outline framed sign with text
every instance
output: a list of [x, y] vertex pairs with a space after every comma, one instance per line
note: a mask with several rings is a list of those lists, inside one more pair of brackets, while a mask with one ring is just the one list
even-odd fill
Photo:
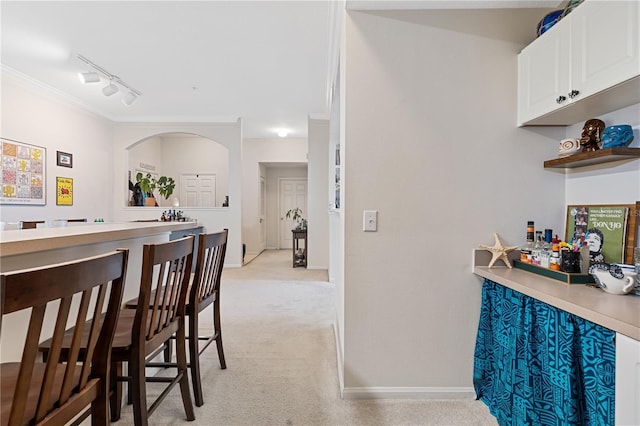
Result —
[[56, 177], [56, 205], [65, 205], [69, 206], [73, 205], [73, 179], [66, 177]]

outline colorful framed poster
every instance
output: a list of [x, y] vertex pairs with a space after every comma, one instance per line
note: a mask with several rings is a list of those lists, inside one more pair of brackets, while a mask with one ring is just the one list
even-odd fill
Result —
[[0, 204], [41, 205], [46, 205], [46, 148], [4, 138], [0, 138], [2, 159], [0, 165], [0, 183], [2, 190]]
[[73, 179], [65, 177], [56, 177], [56, 205], [65, 205], [69, 206], [73, 205]]
[[72, 154], [59, 151], [57, 151], [57, 166], [72, 168], [73, 166], [73, 156]]
[[584, 245], [588, 245], [591, 262], [624, 263], [625, 259], [625, 250], [628, 232], [629, 205], [569, 205], [567, 209], [567, 216], [565, 241], [579, 241]]

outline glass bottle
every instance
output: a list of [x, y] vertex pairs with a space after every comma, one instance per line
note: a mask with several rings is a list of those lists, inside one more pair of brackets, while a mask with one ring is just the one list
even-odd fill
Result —
[[520, 260], [525, 263], [532, 263], [532, 253], [534, 242], [535, 230], [534, 225], [534, 221], [528, 221], [526, 231], [526, 240], [525, 244], [521, 247], [520, 251], [521, 255]]
[[553, 244], [552, 249], [552, 254], [550, 260], [550, 264], [549, 268], [553, 270], [558, 271], [560, 270], [560, 264], [559, 245], [557, 244]]
[[543, 248], [543, 244], [542, 231], [535, 231], [535, 242], [532, 251], [532, 263], [536, 265], [540, 265], [541, 263], [541, 253]]

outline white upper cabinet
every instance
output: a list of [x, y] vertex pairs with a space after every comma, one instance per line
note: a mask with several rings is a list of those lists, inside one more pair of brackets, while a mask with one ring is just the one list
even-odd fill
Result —
[[613, 1], [587, 0], [522, 51], [518, 57], [518, 125], [568, 125], [640, 102], [640, 10], [638, 1]]

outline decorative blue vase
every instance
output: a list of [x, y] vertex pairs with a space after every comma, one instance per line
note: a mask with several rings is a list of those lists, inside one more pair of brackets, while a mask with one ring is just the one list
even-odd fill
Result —
[[629, 145], [634, 138], [632, 127], [629, 125], [616, 125], [605, 128], [601, 136], [602, 148], [625, 147]]

